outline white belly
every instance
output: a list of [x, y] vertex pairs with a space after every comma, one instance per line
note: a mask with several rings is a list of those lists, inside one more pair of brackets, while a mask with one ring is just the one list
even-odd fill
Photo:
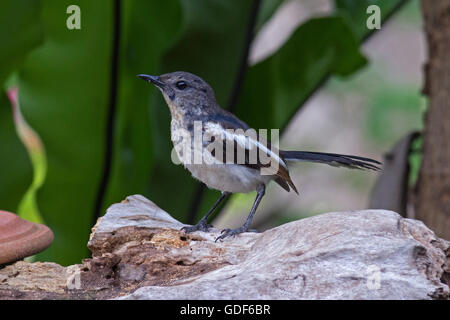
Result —
[[[171, 124], [172, 141], [179, 161], [191, 172], [192, 176], [204, 183], [210, 188], [233, 193], [246, 193], [254, 191], [262, 184], [267, 184], [274, 177], [269, 175], [261, 175], [259, 170], [246, 167], [244, 165], [219, 163], [209, 152], [203, 153], [203, 146], [201, 143], [198, 145], [194, 143], [193, 148], [191, 143], [188, 139], [191, 138], [189, 133], [184, 132], [180, 129], [182, 125], [173, 118]], [[195, 161], [194, 153], [197, 153], [202, 161]], [[187, 144], [181, 143], [187, 136]], [[187, 149], [183, 148], [187, 145]]]
[[185, 167], [191, 172], [192, 176], [204, 183], [210, 188], [233, 193], [247, 193], [256, 190], [259, 185], [268, 183], [273, 177], [268, 175], [261, 176], [259, 170], [258, 170], [235, 164], [213, 164], [209, 165], [205, 164], [185, 164]]

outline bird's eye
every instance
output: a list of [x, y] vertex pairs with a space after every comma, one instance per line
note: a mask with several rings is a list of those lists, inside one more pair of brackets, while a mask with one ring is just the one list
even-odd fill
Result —
[[176, 83], [176, 87], [180, 90], [184, 90], [187, 86], [186, 82], [184, 81], [179, 81]]

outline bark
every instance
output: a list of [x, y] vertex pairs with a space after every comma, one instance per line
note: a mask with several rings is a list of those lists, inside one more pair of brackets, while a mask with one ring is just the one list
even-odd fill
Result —
[[425, 129], [423, 137], [423, 159], [420, 171], [415, 208], [416, 213], [415, 217], [421, 220], [441, 237], [450, 240], [450, 0], [422, 0], [422, 7], [428, 44], [429, 61], [425, 68], [425, 80], [424, 93], [429, 96], [429, 106], [425, 119]]

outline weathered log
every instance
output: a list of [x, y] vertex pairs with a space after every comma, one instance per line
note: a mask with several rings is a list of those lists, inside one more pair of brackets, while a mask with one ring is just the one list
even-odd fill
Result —
[[370, 210], [328, 213], [288, 223], [261, 233], [245, 233], [236, 237], [214, 242], [220, 231], [214, 228], [209, 233], [199, 232], [187, 234], [179, 230], [183, 225], [143, 196], [136, 195], [110, 207], [94, 228], [88, 246], [92, 253], [92, 258], [84, 260], [82, 264], [64, 268], [51, 263], [30, 264], [19, 262], [0, 269], [0, 299], [30, 298], [99, 299], [109, 298], [132, 299], [448, 299], [450, 278], [450, 243], [439, 238], [420, 221], [403, 218], [393, 211]]

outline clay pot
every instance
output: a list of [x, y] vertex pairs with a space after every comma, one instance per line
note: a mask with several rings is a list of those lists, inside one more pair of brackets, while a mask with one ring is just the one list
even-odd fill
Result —
[[20, 218], [15, 214], [4, 211], [0, 211], [0, 264], [8, 263], [23, 259], [25, 257], [33, 255], [42, 251], [49, 247], [54, 238], [53, 233], [47, 226], [27, 221]]

